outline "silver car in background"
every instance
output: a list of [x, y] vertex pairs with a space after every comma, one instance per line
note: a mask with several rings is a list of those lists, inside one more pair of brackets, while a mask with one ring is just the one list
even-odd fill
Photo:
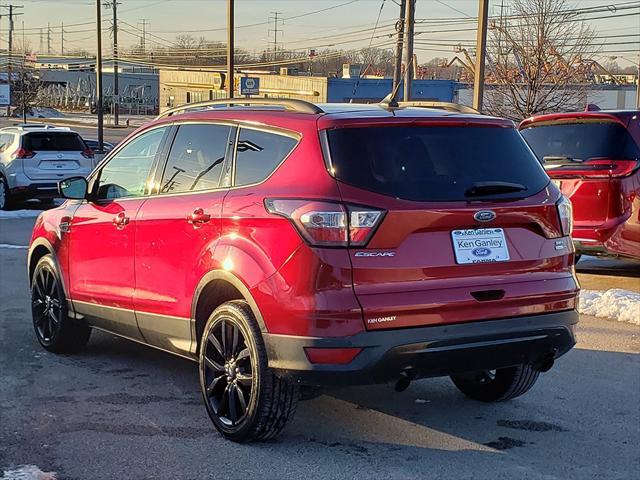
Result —
[[88, 176], [95, 165], [94, 153], [86, 144], [79, 134], [65, 127], [37, 124], [24, 124], [0, 129], [0, 210], [10, 208], [11, 204], [18, 201], [34, 198], [43, 199], [54, 199], [57, 195], [57, 182], [69, 176]]

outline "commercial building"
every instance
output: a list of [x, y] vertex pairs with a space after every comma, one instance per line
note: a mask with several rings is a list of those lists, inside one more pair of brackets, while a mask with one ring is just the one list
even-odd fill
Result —
[[[235, 95], [239, 95], [239, 77], [244, 76], [258, 79], [259, 91], [258, 96], [268, 98], [295, 98], [317, 103], [336, 102], [371, 103], [380, 101], [392, 91], [392, 80], [387, 78], [343, 78], [270, 74], [261, 72], [257, 73], [247, 72], [236, 76]], [[176, 70], [160, 70], [160, 111], [183, 104], [221, 98], [226, 98], [225, 85], [225, 72]], [[456, 82], [448, 80], [413, 80], [412, 99], [442, 101], [450, 102], [456, 100]]]

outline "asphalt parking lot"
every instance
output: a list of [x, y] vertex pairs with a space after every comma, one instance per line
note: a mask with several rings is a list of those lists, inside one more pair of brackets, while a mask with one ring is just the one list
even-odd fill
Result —
[[[275, 442], [239, 446], [222, 440], [210, 424], [200, 398], [196, 365], [185, 360], [102, 333], [95, 333], [86, 349], [77, 356], [57, 356], [46, 352], [38, 345], [31, 326], [25, 265], [26, 249], [7, 246], [26, 246], [34, 219], [0, 220], [0, 474], [28, 465], [46, 472], [57, 472], [58, 479], [293, 478], [559, 478], [632, 478], [640, 469], [640, 327], [582, 315], [578, 331], [579, 343], [524, 397], [502, 404], [486, 405], [465, 399], [446, 378], [416, 382], [401, 394], [388, 385], [340, 389], [299, 405], [295, 419]], [[615, 265], [603, 272], [591, 267], [584, 277], [597, 288], [615, 288], [625, 281], [632, 287], [640, 284], [633, 268], [619, 277]]]

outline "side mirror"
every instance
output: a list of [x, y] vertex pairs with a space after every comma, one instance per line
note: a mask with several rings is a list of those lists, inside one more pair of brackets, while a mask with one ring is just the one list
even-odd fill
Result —
[[87, 198], [88, 186], [87, 178], [81, 177], [71, 177], [58, 182], [58, 191], [60, 196], [67, 199], [74, 199], [81, 200]]

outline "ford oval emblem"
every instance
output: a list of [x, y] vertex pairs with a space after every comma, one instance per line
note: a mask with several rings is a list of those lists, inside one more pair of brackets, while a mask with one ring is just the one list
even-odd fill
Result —
[[493, 211], [489, 210], [482, 210], [477, 212], [474, 215], [474, 219], [479, 222], [489, 222], [495, 219], [497, 214]]
[[472, 250], [472, 254], [477, 257], [485, 257], [491, 254], [491, 249], [482, 247], [478, 248], [476, 248]]

